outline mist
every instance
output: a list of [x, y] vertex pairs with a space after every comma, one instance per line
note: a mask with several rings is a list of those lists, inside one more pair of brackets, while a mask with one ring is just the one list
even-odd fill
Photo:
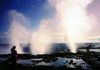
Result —
[[91, 34], [92, 29], [94, 32], [95, 30], [95, 26], [94, 28], [95, 20], [95, 16], [88, 13], [87, 9], [88, 5], [92, 3], [94, 1], [92, 0], [59, 0], [48, 0], [46, 5], [44, 6], [48, 6], [50, 8], [55, 8], [55, 16], [54, 14], [53, 19], [51, 18], [44, 19], [40, 20], [38, 27], [35, 30], [34, 27], [30, 30], [26, 27], [29, 23], [27, 18], [22, 14], [14, 10], [9, 11], [10, 19], [9, 37], [10, 43], [12, 47], [13, 45], [17, 46], [18, 53], [23, 53], [23, 47], [19, 45], [22, 43], [27, 45], [29, 42], [30, 46], [29, 47], [31, 51], [31, 54], [37, 55], [38, 54], [43, 54], [50, 53], [51, 51], [51, 45], [55, 43], [66, 43], [66, 44], [72, 53], [76, 53], [78, 51], [76, 51], [78, 47], [75, 43], [83, 42], [87, 42], [90, 40], [87, 40], [93, 37], [98, 35]]
[[65, 39], [65, 43], [68, 44], [69, 47], [71, 52], [74, 53], [78, 52], [76, 51], [77, 47], [75, 43], [83, 41], [89, 37], [90, 36], [89, 33], [90, 33], [92, 28], [93, 28], [93, 19], [91, 22], [92, 17], [90, 17], [88, 11], [87, 13], [87, 8], [90, 3], [92, 3], [92, 0], [87, 0], [89, 1], [85, 0], [50, 0], [49, 3], [51, 6], [55, 7], [56, 11], [56, 16], [55, 16], [57, 23], [58, 21], [58, 26], [59, 26], [61, 30], [62, 27], [62, 32], [60, 32], [64, 34], [63, 36]]
[[10, 23], [10, 27], [8, 31], [9, 33], [9, 35], [8, 35], [11, 47], [14, 46], [16, 46], [16, 48], [18, 51], [18, 53], [23, 53], [23, 47], [19, 45], [24, 44], [25, 44], [25, 45], [29, 43], [28, 38], [28, 34], [29, 36], [28, 30], [26, 29], [24, 24], [26, 24], [27, 19], [21, 14], [14, 10], [10, 10], [12, 11], [9, 11]]

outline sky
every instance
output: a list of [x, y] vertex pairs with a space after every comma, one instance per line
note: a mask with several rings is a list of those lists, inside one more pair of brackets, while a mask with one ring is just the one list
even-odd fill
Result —
[[45, 9], [46, 0], [41, 0], [43, 1], [39, 0], [14, 0], [16, 1], [10, 0], [0, 0], [0, 32], [3, 32], [7, 30], [8, 24], [9, 26], [7, 19], [8, 21], [8, 19], [7, 15], [10, 10], [16, 10], [16, 11], [21, 13], [31, 21], [31, 23], [34, 23], [35, 25], [38, 24], [39, 21], [44, 18], [50, 17], [52, 16], [48, 14], [48, 10]]
[[25, 18], [26, 16], [29, 22], [29, 24], [28, 28], [31, 29], [36, 29], [38, 27], [39, 23], [42, 19], [49, 18], [53, 17], [53, 13], [49, 12], [52, 8], [47, 9], [49, 8], [46, 6], [47, 2], [46, 0], [0, 0], [0, 43], [7, 41], [6, 35], [10, 26], [10, 20], [8, 16], [9, 11], [12, 11], [13, 10], [22, 14], [22, 16], [23, 14]]
[[[27, 18], [28, 24], [27, 28], [30, 30], [33, 29], [37, 29], [39, 25], [41, 20], [46, 19], [53, 19], [55, 14], [56, 14], [56, 12], [55, 8], [51, 6], [50, 8], [48, 5], [48, 1], [50, 0], [0, 0], [0, 43], [6, 43], [8, 41], [7, 38], [8, 31], [11, 23], [10, 22], [10, 17], [8, 13], [11, 11], [16, 11], [14, 12], [20, 13], [25, 17]], [[87, 12], [94, 15], [96, 18], [96, 23], [95, 27], [97, 31], [98, 29], [98, 33], [100, 29], [99, 30], [100, 22], [99, 24], [100, 20], [100, 0], [95, 0], [90, 4], [89, 4], [87, 8]]]

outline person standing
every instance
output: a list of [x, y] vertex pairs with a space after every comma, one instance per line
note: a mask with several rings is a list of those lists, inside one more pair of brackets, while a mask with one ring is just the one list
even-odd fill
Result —
[[11, 64], [14, 70], [16, 68], [17, 62], [17, 55], [18, 55], [16, 50], [16, 46], [13, 46], [11, 49]]

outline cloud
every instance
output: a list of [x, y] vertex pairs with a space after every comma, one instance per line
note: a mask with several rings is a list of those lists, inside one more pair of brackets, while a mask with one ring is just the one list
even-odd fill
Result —
[[0, 33], [0, 41], [1, 45], [3, 43], [6, 44], [4, 43], [9, 43], [8, 38], [8, 32], [2, 32], [4, 33]]
[[0, 39], [5, 38], [5, 36], [1, 35], [0, 34]]
[[4, 39], [8, 38], [8, 32], [2, 32], [4, 33], [0, 33], [0, 39]]
[[8, 32], [4, 32], [3, 34], [8, 35]]

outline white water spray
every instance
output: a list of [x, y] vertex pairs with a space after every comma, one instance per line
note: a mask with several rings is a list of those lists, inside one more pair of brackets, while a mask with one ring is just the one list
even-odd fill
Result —
[[[41, 54], [45, 54], [50, 52], [50, 47], [52, 43], [52, 39], [51, 35], [52, 31], [51, 33], [52, 28], [50, 26], [50, 20], [42, 20], [38, 30], [33, 32], [31, 36], [31, 50], [32, 54], [36, 54], [34, 55]], [[49, 26], [48, 27], [48, 25], [49, 25]]]
[[66, 39], [66, 44], [68, 44], [71, 52], [76, 53], [77, 46], [74, 44], [79, 41], [84, 40], [84, 39], [89, 31], [90, 31], [91, 27], [91, 22], [90, 17], [89, 17], [87, 12], [86, 9], [88, 5], [89, 4], [93, 1], [91, 0], [50, 0], [50, 1], [49, 3], [56, 8], [56, 13], [57, 11], [56, 18], [59, 23], [59, 26], [62, 26], [62, 29], [65, 35], [64, 36]]
[[11, 47], [14, 46], [16, 46], [16, 48], [18, 52], [19, 53], [23, 53], [23, 47], [19, 45], [24, 44], [28, 44], [28, 33], [24, 26], [22, 25], [25, 21], [26, 23], [26, 18], [21, 14], [14, 10], [10, 10], [12, 11], [9, 11], [9, 15], [11, 19], [11, 25], [9, 29], [9, 37], [8, 35], [9, 38]]
[[[71, 51], [71, 52], [76, 53], [77, 46], [74, 44], [77, 42], [79, 42], [85, 39], [86, 38], [88, 33], [91, 29], [91, 25], [92, 21], [91, 23], [90, 18], [88, 15], [87, 10], [86, 12], [86, 7], [93, 1], [91, 0], [48, 0], [50, 5], [51, 6], [55, 7], [56, 11], [56, 16], [53, 16], [57, 19], [52, 20], [54, 19], [46, 19], [41, 21], [39, 26], [38, 29], [34, 30], [30, 30], [33, 31], [31, 36], [30, 38], [30, 42], [29, 42], [31, 45], [31, 50], [32, 54], [44, 54], [50, 52], [50, 46], [51, 44], [56, 42], [60, 43], [61, 42], [65, 42], [68, 46], [69, 44], [69, 47]], [[10, 37], [10, 43], [16, 46], [17, 46], [18, 53], [22, 53], [23, 52], [21, 47], [20, 46], [21, 43], [28, 43], [28, 41], [25, 41], [29, 38], [28, 36], [28, 32], [24, 26], [22, 21], [26, 22], [27, 18], [26, 20], [23, 15], [15, 11], [12, 11], [10, 12], [13, 16], [14, 14], [13, 19], [11, 22], [11, 26], [9, 30], [10, 32], [9, 39]], [[20, 18], [21, 20], [18, 19]]]

